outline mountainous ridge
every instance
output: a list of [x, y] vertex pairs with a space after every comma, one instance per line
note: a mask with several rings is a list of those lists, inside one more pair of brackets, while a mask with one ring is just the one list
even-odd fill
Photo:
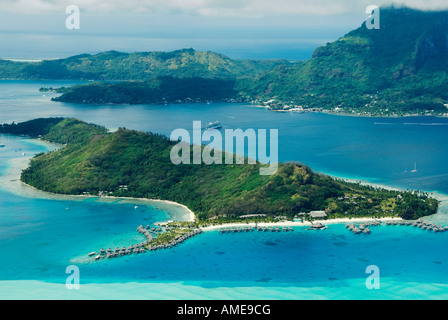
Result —
[[342, 108], [346, 110], [367, 111], [371, 108], [378, 109], [385, 109], [389, 106], [395, 110], [412, 111], [412, 108], [419, 109], [418, 104], [422, 104], [422, 109], [436, 109], [441, 112], [447, 111], [444, 105], [448, 100], [448, 11], [440, 12], [426, 12], [403, 8], [388, 7], [380, 9], [381, 21], [380, 29], [368, 29], [364, 24], [337, 40], [316, 49], [313, 54], [313, 58], [298, 66], [290, 66], [281, 74], [275, 71], [270, 75], [269, 96], [262, 94], [258, 97], [275, 97], [283, 101], [292, 101], [297, 104], [327, 109]]
[[254, 75], [272, 69], [275, 65], [288, 63], [284, 60], [244, 60], [232, 59], [222, 54], [206, 51], [196, 51], [192, 49], [184, 49], [171, 52], [140, 52], [128, 53], [113, 51], [102, 52], [94, 55], [84, 54], [73, 56], [65, 59], [47, 60], [37, 63], [29, 63], [0, 60], [0, 78], [19, 79], [27, 79], [58, 80], [66, 79], [77, 80], [146, 80], [160, 76], [170, 76], [180, 78], [189, 78], [194, 77], [227, 79], [236, 77]]
[[[292, 63], [282, 60], [235, 60], [217, 53], [187, 49], [168, 52], [125, 53], [110, 51], [92, 55], [84, 54], [65, 59], [26, 64], [0, 60], [0, 79], [13, 75], [18, 78], [55, 79], [76, 79], [137, 81], [146, 81], [145, 85], [130, 82], [113, 84], [113, 92], [110, 85], [78, 86], [64, 91], [55, 101], [85, 103], [141, 103], [145, 104], [156, 103], [222, 101], [249, 101], [260, 104], [272, 101], [266, 105], [275, 110], [287, 110], [300, 105], [303, 109], [335, 113], [382, 116], [425, 115], [448, 116], [448, 11], [435, 11], [427, 12], [401, 7], [381, 7], [381, 20], [380, 29], [369, 29], [364, 24], [339, 39], [316, 49], [311, 59], [300, 63]], [[190, 86], [183, 86], [175, 100], [168, 97], [174, 94], [162, 88], [155, 92], [154, 86], [163, 76], [175, 79], [197, 79], [205, 88], [214, 86], [211, 80], [235, 81], [226, 94], [213, 97], [198, 94], [191, 100], [190, 92], [202, 89], [191, 81]], [[139, 99], [145, 89], [149, 91], [146, 99]]]

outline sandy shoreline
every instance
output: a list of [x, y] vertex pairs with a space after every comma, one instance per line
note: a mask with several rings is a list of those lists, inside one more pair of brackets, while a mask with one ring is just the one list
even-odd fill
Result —
[[[223, 228], [244, 227], [255, 227], [256, 224], [258, 227], [302, 227], [311, 226], [311, 222], [285, 221], [284, 222], [268, 223], [263, 222], [255, 224], [256, 223], [233, 223], [211, 226], [200, 228], [204, 231], [209, 231], [218, 230]], [[402, 219], [397, 217], [385, 218], [375, 218], [363, 217], [361, 218], [343, 218], [324, 220], [315, 220], [314, 223], [320, 222], [324, 225], [335, 224], [357, 223], [358, 224], [363, 223], [367, 223], [377, 221], [383, 221], [381, 222], [390, 221], [401, 221]]]
[[274, 110], [269, 107], [269, 105], [257, 104], [253, 103], [249, 105], [258, 108], [263, 108], [269, 111], [287, 113], [287, 112], [300, 113], [318, 113], [346, 117], [370, 118], [390, 118], [394, 119], [401, 118], [408, 118], [425, 117], [444, 118], [448, 118], [444, 115], [434, 115], [424, 114], [420, 115], [416, 114], [394, 115], [375, 115], [358, 113], [342, 112], [335, 112], [330, 110], [326, 110], [314, 111], [306, 109], [300, 112], [294, 111], [289, 110], [291, 109], [285, 109]]

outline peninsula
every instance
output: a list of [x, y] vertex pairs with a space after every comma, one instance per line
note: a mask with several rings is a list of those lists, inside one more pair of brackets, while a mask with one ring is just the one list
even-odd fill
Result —
[[277, 173], [271, 176], [259, 175], [260, 164], [252, 165], [175, 165], [171, 163], [170, 152], [175, 143], [164, 136], [121, 128], [113, 133], [103, 127], [71, 118], [47, 118], [18, 123], [0, 125], [0, 133], [20, 134], [66, 145], [63, 149], [36, 155], [21, 176], [22, 181], [40, 190], [60, 194], [143, 198], [173, 201], [186, 206], [194, 212], [198, 223], [207, 222], [222, 223], [248, 220], [253, 222], [255, 217], [265, 215], [260, 221], [290, 220], [312, 211], [323, 211], [328, 218], [397, 217], [408, 220], [413, 220], [436, 213], [438, 208], [438, 201], [424, 192], [387, 190], [357, 183], [351, 183], [314, 172], [306, 165], [299, 163], [280, 163]]

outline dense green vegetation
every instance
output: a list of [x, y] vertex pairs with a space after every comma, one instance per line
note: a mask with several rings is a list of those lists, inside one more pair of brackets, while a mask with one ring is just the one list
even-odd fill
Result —
[[22, 172], [21, 180], [41, 190], [62, 194], [72, 194], [107, 195], [170, 200], [186, 205], [195, 212], [200, 219], [233, 219], [242, 215], [263, 213], [273, 217], [283, 216], [290, 219], [299, 213], [314, 210], [325, 210], [330, 217], [395, 216], [412, 219], [435, 213], [439, 203], [424, 193], [391, 191], [342, 181], [314, 172], [308, 167], [299, 163], [280, 164], [277, 173], [271, 176], [263, 176], [259, 174], [260, 165], [173, 165], [170, 160], [170, 152], [174, 143], [161, 135], [139, 132], [122, 128], [111, 134], [105, 128], [84, 123], [77, 119], [40, 119], [19, 124], [0, 126], [0, 132], [5, 133], [40, 135], [49, 140], [66, 143], [67, 147], [45, 154], [39, 154], [31, 162], [30, 167]]
[[158, 77], [154, 79], [145, 81], [116, 83], [98, 82], [74, 87], [68, 90], [62, 87], [56, 91], [63, 93], [60, 97], [53, 98], [54, 101], [72, 102], [93, 104], [98, 103], [129, 104], [155, 104], [174, 103], [197, 102], [230, 102], [241, 101], [235, 89], [235, 81], [223, 79], [193, 78]]
[[5, 133], [29, 136], [35, 138], [41, 138], [51, 142], [70, 145], [84, 143], [96, 135], [101, 135], [105, 134], [109, 131], [104, 127], [93, 124], [89, 124], [72, 118], [68, 119], [60, 118], [41, 118], [17, 124], [4, 124], [0, 125], [0, 133]]
[[322, 110], [333, 110], [338, 107], [343, 112], [377, 115], [419, 114], [423, 113], [443, 114], [448, 112], [444, 104], [448, 103], [448, 12], [425, 12], [404, 8], [382, 7], [381, 12], [381, 28], [376, 30], [366, 29], [365, 24], [336, 41], [316, 49], [311, 59], [303, 64], [279, 67], [267, 74], [256, 76], [255, 82], [265, 83], [264, 91], [248, 89], [247, 94], [256, 96], [262, 100], [274, 98], [278, 101], [272, 104], [274, 108], [282, 108], [286, 105], [301, 105], [308, 108], [318, 108]]
[[192, 49], [184, 49], [171, 52], [145, 52], [125, 53], [114, 51], [103, 52], [95, 55], [85, 54], [57, 60], [45, 60], [41, 62], [14, 62], [0, 59], [0, 79], [34, 79], [53, 80], [62, 79], [85, 80], [147, 80], [161, 76], [169, 76], [179, 78], [211, 78], [230, 79], [258, 74], [270, 70], [276, 65], [288, 63], [282, 60], [236, 60], [217, 53], [202, 51], [196, 51]]

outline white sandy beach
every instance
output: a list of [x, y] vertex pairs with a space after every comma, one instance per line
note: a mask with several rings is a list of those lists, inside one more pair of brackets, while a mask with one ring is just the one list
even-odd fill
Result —
[[[283, 221], [285, 222], [269, 223], [233, 223], [211, 226], [200, 228], [204, 231], [210, 231], [217, 230], [222, 228], [243, 227], [255, 227], [256, 224], [259, 227], [289, 227], [287, 226], [296, 227], [302, 227], [311, 226], [311, 222]], [[324, 220], [315, 220], [314, 223], [322, 223], [323, 225], [336, 224], [356, 223], [358, 224], [363, 223], [367, 223], [377, 221], [383, 221], [381, 222], [390, 221], [401, 221], [401, 218], [379, 218], [381, 219], [364, 217], [362, 218], [343, 218]]]

